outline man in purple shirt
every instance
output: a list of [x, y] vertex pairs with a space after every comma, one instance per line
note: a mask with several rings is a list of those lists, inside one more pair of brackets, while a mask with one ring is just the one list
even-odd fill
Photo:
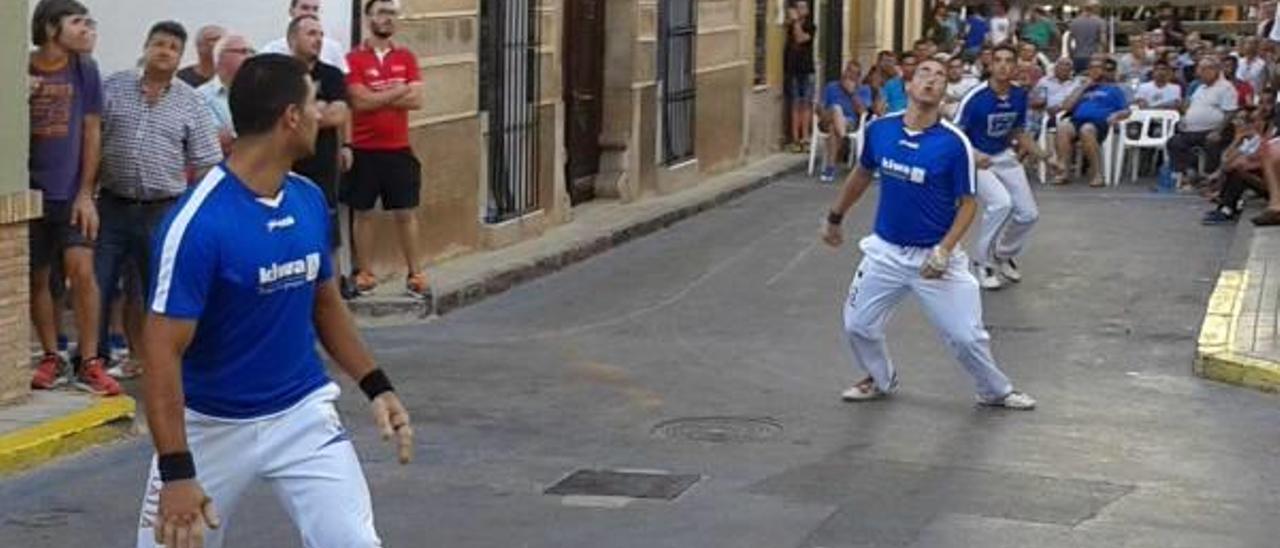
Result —
[[93, 196], [100, 155], [102, 98], [100, 75], [90, 56], [94, 41], [95, 25], [85, 6], [75, 0], [41, 0], [34, 10], [32, 21], [33, 43], [37, 48], [29, 59], [30, 91], [30, 121], [29, 166], [31, 188], [43, 192], [43, 218], [30, 224], [31, 282], [31, 314], [44, 354], [30, 383], [34, 389], [51, 389], [65, 382], [65, 365], [57, 352], [57, 327], [54, 314], [53, 283], [64, 283], [51, 275], [55, 263], [60, 263], [71, 286], [81, 360], [76, 361], [74, 380], [78, 387], [103, 395], [119, 395], [120, 386], [106, 374], [104, 357], [97, 355], [99, 302], [93, 267], [93, 242], [97, 235], [98, 218]]

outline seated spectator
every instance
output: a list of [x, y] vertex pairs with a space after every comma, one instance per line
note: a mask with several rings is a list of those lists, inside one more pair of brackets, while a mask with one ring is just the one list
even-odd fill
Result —
[[1156, 59], [1156, 51], [1147, 45], [1146, 34], [1136, 34], [1131, 37], [1130, 46], [1130, 51], [1121, 56], [1118, 63], [1119, 67], [1118, 83], [1137, 82], [1144, 82], [1150, 79], [1150, 74]]
[[912, 52], [915, 56], [917, 63], [922, 60], [934, 57], [939, 52], [939, 48], [936, 44], [929, 40], [921, 38], [914, 43]]
[[859, 97], [859, 81], [861, 77], [861, 66], [855, 61], [848, 61], [839, 80], [827, 84], [823, 90], [820, 117], [821, 129], [828, 135], [825, 150], [825, 164], [820, 177], [823, 182], [831, 182], [835, 180], [836, 166], [843, 143], [847, 142], [847, 136], [858, 129], [860, 116], [868, 111], [869, 100]]
[[1238, 55], [1239, 63], [1235, 78], [1248, 82], [1257, 93], [1267, 87], [1268, 77], [1268, 62], [1261, 55], [1258, 37], [1246, 37], [1241, 44]]
[[1153, 79], [1138, 86], [1135, 95], [1135, 103], [1140, 109], [1173, 110], [1179, 109], [1182, 103], [1182, 89], [1180, 85], [1173, 81], [1173, 69], [1167, 63], [1160, 61], [1155, 64], [1153, 71]]
[[940, 50], [949, 54], [953, 53], [958, 46], [957, 41], [961, 34], [962, 23], [953, 7], [943, 3], [937, 3], [933, 10], [933, 17], [926, 26], [925, 38], [936, 44]]
[[1202, 223], [1208, 225], [1228, 223], [1237, 220], [1243, 206], [1243, 194], [1250, 189], [1265, 197], [1269, 194], [1262, 176], [1262, 162], [1259, 152], [1262, 142], [1274, 136], [1274, 129], [1271, 124], [1271, 109], [1247, 107], [1235, 117], [1234, 139], [1223, 155], [1224, 168], [1216, 176], [1222, 179], [1221, 189], [1215, 199], [1216, 207], [1205, 214]]
[[1015, 84], [1029, 89], [1041, 80], [1045, 75], [1046, 64], [1041, 64], [1041, 57], [1034, 45], [1028, 42], [1024, 42], [1018, 45], [1018, 56], [1015, 67], [1014, 76]]
[[1237, 78], [1237, 73], [1239, 69], [1239, 59], [1230, 55], [1225, 55], [1220, 58], [1223, 64], [1222, 76], [1227, 80], [1236, 88], [1238, 97], [1238, 106], [1250, 105], [1254, 103], [1254, 95], [1255, 91], [1251, 84], [1247, 81]]
[[912, 78], [917, 62], [915, 54], [909, 52], [902, 55], [900, 66], [892, 67], [884, 73], [886, 80], [884, 86], [885, 98], [889, 112], [895, 112], [904, 111], [907, 107], [907, 96], [904, 83]]
[[1066, 167], [1062, 161], [1072, 159], [1072, 145], [1078, 136], [1084, 158], [1088, 167], [1087, 178], [1091, 187], [1101, 187], [1104, 183], [1102, 176], [1100, 146], [1105, 140], [1113, 125], [1128, 116], [1129, 112], [1124, 92], [1107, 78], [1108, 62], [1090, 60], [1087, 83], [1079, 87], [1064, 102], [1062, 111], [1070, 113], [1069, 118], [1062, 120], [1057, 131], [1057, 156], [1050, 164], [1054, 172], [1054, 184], [1060, 185], [1068, 183]]
[[1196, 170], [1198, 158], [1196, 150], [1202, 150], [1205, 155], [1206, 170], [1212, 172], [1217, 170], [1222, 150], [1226, 143], [1222, 139], [1222, 130], [1226, 127], [1229, 115], [1238, 109], [1238, 94], [1236, 88], [1221, 75], [1220, 66], [1216, 59], [1206, 58], [1199, 64], [1199, 79], [1202, 83], [1190, 96], [1178, 130], [1166, 145], [1168, 157], [1180, 186], [1192, 185], [1199, 175]]
[[943, 115], [950, 119], [954, 118], [959, 103], [968, 92], [981, 82], [969, 73], [963, 57], [957, 55], [947, 60], [947, 85], [942, 106]]
[[876, 117], [883, 116], [889, 112], [884, 92], [885, 77], [883, 72], [877, 68], [868, 71], [866, 76], [863, 80], [863, 84], [859, 89], [858, 96], [863, 99], [864, 104], [869, 105], [871, 117]]

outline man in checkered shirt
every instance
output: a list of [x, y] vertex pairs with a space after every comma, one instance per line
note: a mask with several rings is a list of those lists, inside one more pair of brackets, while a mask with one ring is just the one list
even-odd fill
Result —
[[[223, 159], [217, 130], [201, 96], [187, 84], [175, 77], [187, 40], [187, 34], [179, 23], [167, 21], [155, 24], [148, 34], [144, 48], [144, 66], [141, 71], [129, 70], [113, 74], [104, 82], [103, 157], [100, 174], [98, 208], [102, 221], [95, 252], [95, 269], [103, 308], [100, 345], [105, 345], [109, 314], [105, 313], [116, 294], [120, 278], [130, 265], [138, 282], [124, 289], [134, 296], [146, 295], [151, 268], [150, 258], [152, 234], [165, 215], [187, 188], [189, 174], [198, 178]], [[140, 313], [126, 319], [131, 335], [140, 332]], [[133, 353], [140, 355], [138, 337], [132, 337]]]

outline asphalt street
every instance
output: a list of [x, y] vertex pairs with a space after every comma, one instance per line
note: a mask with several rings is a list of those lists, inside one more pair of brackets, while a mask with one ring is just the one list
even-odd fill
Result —
[[[796, 176], [553, 275], [433, 321], [371, 330], [365, 334], [415, 415], [419, 460], [403, 468], [379, 441], [359, 392], [347, 382], [341, 408], [371, 482], [379, 531], [389, 547], [676, 548], [1025, 547], [1275, 548], [1280, 532], [1280, 398], [1198, 379], [1191, 374], [1194, 343], [1208, 296], [1235, 229], [1198, 225], [1203, 204], [1198, 198], [1153, 195], [1142, 189], [1036, 188], [1043, 216], [1023, 265], [1024, 283], [983, 297], [996, 357], [1018, 386], [1040, 399], [1038, 411], [1021, 413], [976, 408], [970, 383], [909, 298], [889, 325], [890, 346], [900, 370], [901, 392], [889, 401], [843, 404], [838, 393], [855, 379], [839, 323], [841, 306], [857, 257], [856, 238], [869, 230], [874, 194], [849, 216], [850, 243], [837, 252], [816, 244], [817, 229], [835, 189]], [[7, 547], [127, 546], [133, 542], [150, 441], [139, 437], [0, 481], [0, 545]], [[693, 475], [696, 482], [672, 501], [544, 494], [546, 489], [578, 470], [641, 470]], [[229, 547], [275, 547], [301, 545], [270, 489], [259, 487], [229, 516]]]

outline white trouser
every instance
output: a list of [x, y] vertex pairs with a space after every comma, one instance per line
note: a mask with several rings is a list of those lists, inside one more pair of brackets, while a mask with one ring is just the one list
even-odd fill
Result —
[[1011, 383], [998, 367], [991, 353], [988, 334], [983, 325], [979, 285], [968, 267], [968, 259], [963, 251], [957, 250], [951, 257], [947, 272], [939, 279], [929, 280], [920, 276], [920, 269], [932, 251], [926, 248], [896, 246], [873, 235], [862, 239], [861, 246], [864, 256], [854, 277], [844, 311], [844, 328], [855, 358], [854, 366], [872, 377], [881, 390], [889, 391], [895, 373], [885, 342], [884, 328], [898, 302], [909, 292], [917, 296], [928, 319], [975, 382], [977, 394], [984, 399], [1000, 399], [1012, 391]]
[[1032, 227], [1038, 219], [1038, 209], [1025, 170], [1011, 149], [992, 157], [990, 168], [977, 171], [977, 194], [983, 206], [982, 222], [974, 253], [976, 262], [984, 266], [990, 266], [998, 259], [1006, 259], [1014, 257], [1021, 253], [1029, 238]]
[[[255, 480], [263, 480], [271, 486], [300, 532], [303, 545], [308, 548], [369, 548], [382, 546], [375, 530], [369, 491], [354, 449], [341, 423], [334, 403], [340, 391], [336, 384], [330, 384], [313, 393], [292, 408], [272, 417], [247, 421], [234, 421], [209, 417], [187, 409], [185, 419], [189, 446], [195, 461], [198, 480], [223, 522], [220, 529], [206, 532], [205, 548], [220, 548], [240, 497]], [[137, 538], [137, 548], [155, 547], [154, 534], [161, 484], [156, 462], [153, 457]]]

